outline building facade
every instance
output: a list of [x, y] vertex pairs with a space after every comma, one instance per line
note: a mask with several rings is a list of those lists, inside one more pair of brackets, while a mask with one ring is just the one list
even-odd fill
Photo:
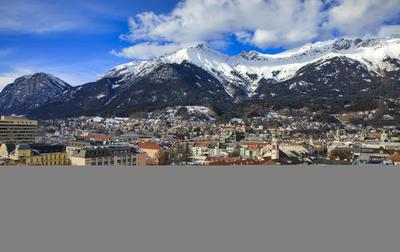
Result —
[[26, 165], [38, 165], [51, 166], [68, 165], [68, 159], [66, 155], [65, 146], [59, 145], [31, 145], [31, 154], [30, 156], [26, 158]]
[[85, 148], [98, 146], [102, 146], [103, 144], [103, 142], [95, 140], [73, 140], [75, 141], [71, 141], [67, 144], [66, 149], [67, 158], [70, 160], [74, 151]]
[[146, 165], [144, 154], [139, 152], [138, 150], [132, 147], [126, 146], [103, 146], [101, 147], [88, 147], [77, 149], [73, 151], [70, 159], [71, 165], [76, 166], [127, 166]]
[[160, 144], [147, 142], [144, 142], [139, 144], [139, 149], [145, 153], [146, 160], [146, 164], [149, 165], [165, 165], [167, 164], [169, 159], [169, 155], [167, 151], [165, 149], [164, 150]]
[[15, 144], [0, 144], [0, 155], [6, 158], [6, 162], [11, 165], [17, 165], [42, 166], [47, 166], [68, 165], [68, 160], [66, 156], [65, 147], [61, 145], [37, 145]]
[[34, 143], [37, 129], [38, 126], [38, 122], [34, 120], [30, 120], [25, 118], [20, 117], [2, 116], [0, 118], [0, 143], [11, 143], [18, 144], [23, 143], [25, 144]]

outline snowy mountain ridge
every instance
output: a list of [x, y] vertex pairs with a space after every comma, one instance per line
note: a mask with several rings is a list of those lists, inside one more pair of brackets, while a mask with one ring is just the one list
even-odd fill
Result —
[[400, 97], [400, 38], [393, 37], [384, 39], [339, 39], [309, 44], [302, 47], [277, 54], [263, 54], [255, 51], [245, 52], [230, 56], [203, 45], [181, 49], [175, 52], [152, 60], [132, 62], [115, 67], [99, 80], [74, 87], [49, 74], [41, 73], [23, 76], [6, 86], [0, 94], [0, 114], [10, 115], [12, 114], [25, 115], [35, 118], [50, 118], [69, 117], [86, 115], [119, 116], [127, 117], [135, 113], [182, 106], [186, 107], [187, 113], [180, 108], [179, 114], [204, 114], [205, 108], [210, 108], [218, 115], [230, 116], [237, 112], [236, 118], [246, 112], [251, 116], [264, 114], [264, 110], [273, 107], [311, 108], [329, 113], [337, 113], [345, 111], [363, 111], [367, 109], [375, 109], [383, 104], [394, 109], [398, 109], [398, 97]]
[[283, 81], [292, 78], [300, 68], [312, 63], [322, 60], [343, 56], [358, 61], [363, 64], [373, 73], [378, 74], [384, 70], [391, 67], [385, 60], [388, 58], [396, 59], [400, 59], [400, 38], [392, 37], [383, 39], [338, 39], [321, 42], [317, 42], [313, 44], [307, 44], [299, 48], [290, 50], [276, 54], [263, 54], [255, 51], [245, 52], [232, 56], [226, 55], [201, 44], [195, 47], [183, 48], [171, 54], [159, 57], [155, 59], [147, 61], [139, 61], [132, 62], [115, 67], [106, 74], [105, 77], [119, 77], [121, 82], [145, 76], [161, 64], [180, 64], [183, 62], [188, 62], [197, 66], [208, 72], [217, 79], [224, 85], [227, 92], [231, 95], [232, 87], [241, 88], [246, 92], [248, 96], [252, 96], [257, 88], [261, 79], [272, 79], [278, 81]]

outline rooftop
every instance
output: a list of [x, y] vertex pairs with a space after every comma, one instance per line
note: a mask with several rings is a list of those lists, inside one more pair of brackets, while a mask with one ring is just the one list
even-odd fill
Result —
[[156, 149], [156, 150], [160, 149], [160, 144], [145, 142], [144, 143], [140, 143], [139, 146], [140, 149]]
[[0, 119], [0, 124], [5, 124], [22, 125], [38, 125], [38, 121], [34, 120], [30, 120], [24, 117], [6, 116], [1, 116]]

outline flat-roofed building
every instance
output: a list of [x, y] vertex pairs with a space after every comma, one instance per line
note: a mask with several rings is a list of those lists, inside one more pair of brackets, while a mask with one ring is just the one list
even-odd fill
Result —
[[70, 141], [67, 145], [66, 149], [67, 157], [70, 160], [74, 151], [76, 150], [83, 149], [87, 147], [102, 146], [103, 144], [103, 142], [102, 141], [92, 140], [73, 140], [75, 141]]
[[4, 116], [0, 116], [0, 143], [13, 143], [18, 144], [23, 143], [27, 144], [35, 142], [35, 137], [38, 125], [38, 121], [34, 120], [30, 120], [26, 118], [20, 117]]
[[139, 150], [133, 147], [129, 146], [100, 146], [98, 147], [86, 147], [79, 149], [73, 150], [70, 158], [72, 166], [126, 166], [145, 165], [145, 154], [140, 152]]

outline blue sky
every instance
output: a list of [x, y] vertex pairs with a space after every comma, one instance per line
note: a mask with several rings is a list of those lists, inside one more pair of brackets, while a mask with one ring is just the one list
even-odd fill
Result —
[[81, 1], [19, 0], [3, 1], [0, 6], [0, 89], [15, 78], [22, 75], [40, 71], [52, 73], [73, 85], [77, 85], [96, 80], [112, 67], [133, 60], [146, 59], [174, 51], [179, 48], [204, 43], [216, 49], [229, 54], [235, 54], [243, 50], [256, 50], [269, 53], [275, 53], [310, 42], [329, 39], [340, 36], [353, 37], [369, 37], [384, 36], [400, 33], [400, 0], [268, 0], [165, 0], [161, 1], [115, 0], [111, 1], [103, 0]]

